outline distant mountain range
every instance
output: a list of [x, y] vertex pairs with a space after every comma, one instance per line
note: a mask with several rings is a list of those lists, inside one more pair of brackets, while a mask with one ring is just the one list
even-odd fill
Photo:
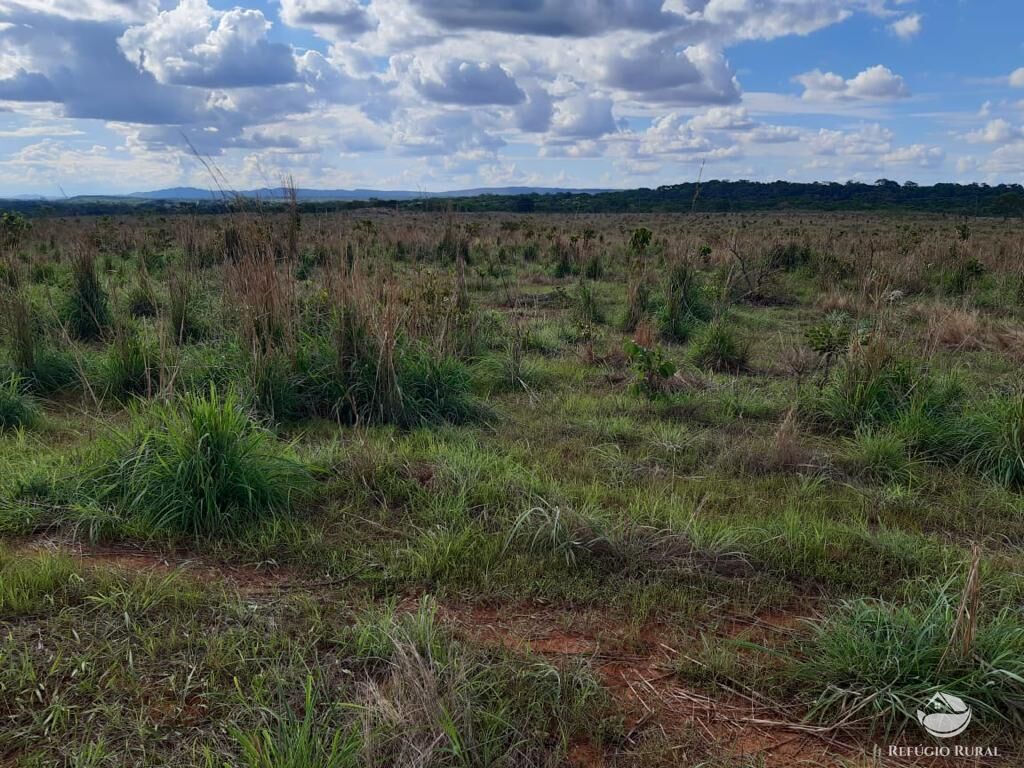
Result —
[[[442, 192], [426, 192], [406, 190], [336, 189], [325, 190], [300, 188], [295, 189], [297, 199], [305, 201], [383, 200], [406, 200], [424, 198], [444, 198], [475, 197], [486, 195], [509, 196], [539, 194], [594, 194], [611, 190], [601, 189], [555, 188], [539, 187], [498, 187], [465, 189]], [[237, 196], [274, 200], [286, 199], [288, 194], [285, 188], [265, 188], [225, 193], [217, 191], [192, 187], [174, 187], [165, 189], [132, 193], [125, 197], [148, 200], [199, 201], [217, 200]]]

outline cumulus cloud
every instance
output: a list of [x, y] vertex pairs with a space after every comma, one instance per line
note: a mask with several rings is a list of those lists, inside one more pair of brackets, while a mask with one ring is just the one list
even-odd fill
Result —
[[722, 53], [710, 47], [701, 45], [678, 50], [672, 48], [642, 47], [625, 54], [615, 54], [606, 62], [605, 83], [609, 86], [631, 92], [647, 101], [681, 106], [736, 102], [739, 98], [739, 85]]
[[553, 104], [550, 94], [542, 86], [534, 84], [529, 86], [525, 90], [526, 100], [517, 107], [515, 113], [516, 125], [520, 130], [530, 133], [543, 133], [549, 129], [553, 114]]
[[1014, 126], [1002, 117], [988, 121], [985, 126], [975, 131], [968, 132], [964, 137], [968, 142], [978, 144], [1006, 144], [1021, 139], [1024, 134], [1020, 128]]
[[271, 26], [260, 10], [235, 9], [225, 12], [214, 11], [205, 0], [182, 0], [176, 8], [163, 12], [144, 25], [129, 28], [119, 39], [120, 46], [129, 60], [167, 84], [225, 88], [280, 84], [295, 81], [297, 75], [293, 53], [287, 45], [268, 42], [267, 35]]
[[918, 35], [922, 28], [922, 15], [914, 13], [903, 17], [889, 24], [888, 27], [891, 32], [901, 39], [908, 40]]
[[635, 29], [653, 31], [683, 20], [679, 17], [662, 11], [663, 0], [575, 0], [569, 3], [562, 0], [411, 0], [411, 4], [426, 17], [444, 27], [489, 30], [510, 33], [546, 36], [586, 36], [599, 34], [618, 29]]
[[892, 131], [877, 124], [870, 124], [851, 131], [821, 129], [810, 139], [810, 149], [815, 155], [834, 156], [881, 156], [891, 151], [894, 136]]
[[[413, 183], [507, 173], [503, 147], [516, 144], [516, 157], [557, 156], [630, 173], [664, 173], [665, 161], [715, 160], [722, 173], [758, 172], [763, 158], [786, 158], [784, 169], [810, 154], [826, 168], [889, 162], [922, 168], [938, 168], [943, 161], [929, 145], [895, 146], [893, 135], [878, 125], [836, 132], [769, 124], [764, 116], [784, 106], [803, 113], [828, 112], [886, 122], [885, 102], [910, 95], [902, 78], [880, 64], [847, 77], [817, 70], [799, 76], [804, 98], [745, 93], [726, 53], [738, 42], [808, 35], [860, 13], [876, 14], [896, 36], [911, 37], [920, 29], [920, 14], [910, 13], [902, 0], [377, 0], [217, 0], [0, 0], [0, 110], [10, 107], [43, 123], [59, 116], [104, 121], [86, 129], [124, 136], [123, 153], [149, 157], [189, 143], [247, 175], [285, 167], [347, 174], [338, 158], [373, 153]], [[961, 140], [997, 144], [981, 137], [987, 127]], [[1024, 88], [1024, 68], [1006, 81]]]
[[1017, 88], [1024, 88], [1024, 67], [1022, 67], [1017, 69], [1009, 75], [1009, 86]]
[[290, 26], [314, 28], [331, 36], [337, 35], [350, 37], [360, 35], [377, 27], [377, 22], [357, 0], [280, 0], [280, 15], [282, 22]]
[[613, 102], [609, 97], [580, 94], [566, 99], [559, 104], [553, 120], [552, 130], [559, 136], [586, 139], [594, 139], [616, 131], [617, 127], [613, 113]]
[[4, 12], [16, 12], [39, 13], [69, 19], [99, 22], [124, 22], [129, 23], [148, 19], [156, 13], [160, 5], [159, 0], [0, 0], [0, 15]]
[[467, 106], [488, 105], [515, 105], [524, 101], [526, 95], [510, 74], [498, 64], [469, 62], [464, 60], [448, 60], [432, 71], [425, 72], [417, 70], [414, 75], [414, 87], [427, 99], [434, 102]]
[[754, 128], [756, 124], [750, 117], [746, 109], [742, 107], [716, 107], [707, 110], [701, 114], [696, 116], [689, 121], [689, 126], [697, 131], [722, 130], [743, 131]]
[[923, 168], [933, 168], [942, 164], [945, 158], [945, 151], [939, 147], [915, 144], [898, 148], [882, 156], [883, 162], [891, 164], [911, 165]]
[[793, 79], [804, 87], [803, 98], [810, 101], [875, 101], [905, 98], [910, 95], [903, 78], [882, 65], [876, 65], [864, 70], [852, 78], [846, 79], [836, 73], [814, 70], [797, 76]]

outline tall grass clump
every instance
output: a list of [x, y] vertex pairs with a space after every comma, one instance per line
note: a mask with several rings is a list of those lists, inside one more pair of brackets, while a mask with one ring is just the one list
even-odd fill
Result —
[[177, 402], [154, 404], [146, 411], [135, 410], [132, 428], [113, 436], [94, 475], [101, 500], [115, 502], [146, 530], [199, 535], [224, 534], [260, 518], [289, 510], [310, 485], [309, 472], [290, 450], [250, 418], [233, 392], [222, 396], [212, 388], [206, 395], [186, 394]]
[[33, 399], [23, 391], [22, 380], [17, 376], [12, 376], [7, 382], [0, 384], [0, 432], [10, 429], [32, 426], [38, 418], [38, 409]]
[[957, 597], [943, 588], [930, 604], [920, 600], [904, 606], [868, 599], [845, 602], [836, 612], [815, 626], [814, 633], [793, 666], [797, 682], [816, 695], [811, 705], [811, 717], [829, 722], [864, 723], [891, 733], [916, 720], [918, 710], [930, 712], [929, 701], [938, 692], [951, 693], [963, 699], [974, 711], [974, 716], [990, 725], [1021, 725], [1024, 715], [1024, 625], [1017, 614], [1006, 609], [983, 621], [972, 615], [972, 642], [966, 649], [957, 639], [962, 611]]
[[375, 282], [357, 267], [330, 275], [332, 312], [328, 322], [330, 332], [305, 339], [303, 386], [310, 411], [335, 418], [345, 423], [390, 424], [406, 428], [444, 422], [460, 423], [478, 417], [484, 411], [472, 394], [472, 380], [467, 366], [453, 356], [436, 351], [441, 344], [414, 339], [409, 331], [410, 321], [393, 287], [385, 282]]
[[995, 396], [964, 416], [961, 422], [960, 443], [964, 452], [964, 463], [986, 479], [1016, 490], [1024, 489], [1024, 394], [1017, 393], [1009, 396]]
[[120, 400], [124, 400], [134, 396], [152, 396], [158, 388], [160, 375], [158, 363], [158, 352], [153, 345], [145, 340], [139, 330], [131, 326], [123, 326], [117, 330], [114, 339], [105, 351], [101, 362], [100, 381], [103, 395]]
[[805, 410], [812, 420], [837, 430], [853, 432], [858, 426], [890, 425], [909, 410], [914, 397], [928, 384], [921, 370], [909, 361], [899, 358], [881, 341], [871, 340], [866, 343], [852, 345], [840, 365], [836, 366], [827, 382], [805, 402]]
[[96, 340], [104, 334], [110, 322], [110, 312], [106, 293], [102, 286], [96, 267], [95, 253], [86, 245], [76, 251], [71, 260], [72, 270], [72, 283], [71, 292], [67, 300], [65, 315], [71, 332], [78, 338], [84, 340]]
[[702, 286], [695, 269], [683, 259], [669, 267], [664, 290], [664, 300], [659, 317], [660, 335], [664, 340], [682, 343], [689, 339], [696, 325], [711, 318], [711, 308], [705, 298]]
[[724, 318], [719, 318], [704, 327], [694, 340], [690, 351], [694, 363], [702, 368], [718, 372], [737, 372], [747, 367], [751, 350], [749, 343], [740, 338]]

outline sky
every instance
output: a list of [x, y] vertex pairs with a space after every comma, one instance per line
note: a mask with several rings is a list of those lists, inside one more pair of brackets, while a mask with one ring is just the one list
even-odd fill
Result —
[[120, 193], [184, 185], [238, 189], [277, 185], [290, 176], [298, 187], [445, 190], [481, 186], [652, 187], [704, 178], [809, 181], [1021, 182], [1024, 178], [1024, 4], [1018, 0], [239, 0], [0, 0], [0, 196]]

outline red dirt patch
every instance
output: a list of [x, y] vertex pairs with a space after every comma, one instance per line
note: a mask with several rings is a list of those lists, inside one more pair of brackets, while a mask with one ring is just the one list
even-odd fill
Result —
[[[178, 574], [188, 579], [206, 584], [221, 582], [244, 598], [256, 598], [287, 589], [303, 588], [303, 582], [295, 580], [290, 573], [278, 568], [271, 569], [229, 564], [189, 554], [134, 548], [93, 547], [51, 538], [29, 540], [11, 547], [12, 551], [29, 557], [49, 553], [72, 558], [90, 568], [114, 569], [131, 573], [165, 575]], [[309, 582], [309, 588], [315, 587], [323, 582]]]
[[[907, 764], [888, 760], [881, 762], [871, 756], [866, 747], [847, 742], [839, 733], [803, 724], [770, 703], [723, 687], [710, 696], [684, 686], [675, 672], [681, 655], [672, 645], [685, 646], [686, 637], [679, 628], [652, 621], [638, 627], [614, 620], [605, 613], [524, 604], [498, 607], [450, 604], [440, 607], [440, 618], [474, 640], [555, 658], [576, 657], [586, 659], [621, 709], [629, 741], [636, 741], [643, 732], [653, 728], [682, 741], [702, 735], [708, 754], [752, 761], [767, 768], [789, 768], [793, 766], [851, 767]], [[792, 634], [804, 616], [776, 611], [749, 618], [736, 617], [722, 624], [717, 632], [726, 637], [754, 635], [763, 640], [775, 633]], [[614, 757], [587, 743], [575, 743], [568, 749], [569, 764], [581, 768], [596, 768], [614, 764]]]

